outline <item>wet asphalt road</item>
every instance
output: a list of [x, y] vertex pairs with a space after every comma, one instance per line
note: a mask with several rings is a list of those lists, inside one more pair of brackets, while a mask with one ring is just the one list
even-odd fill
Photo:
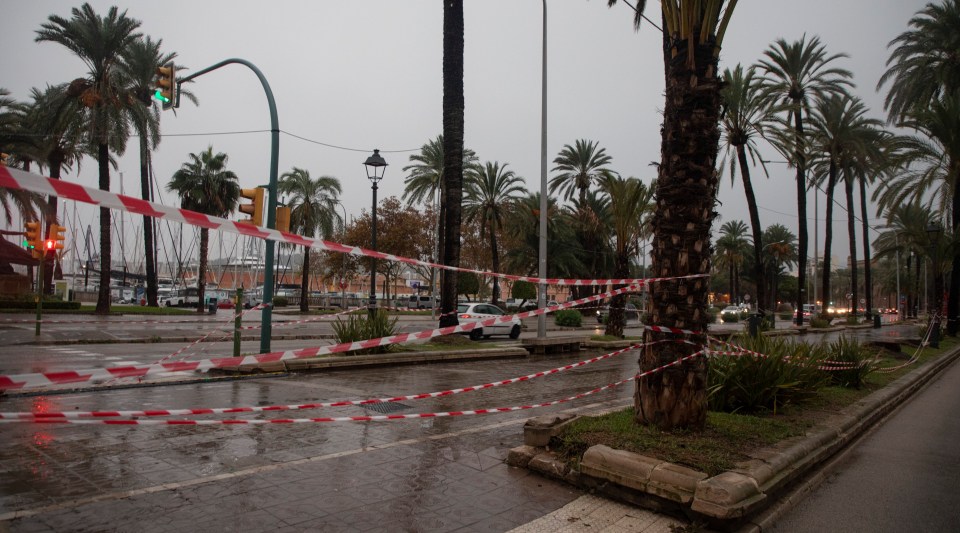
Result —
[[[502, 464], [508, 450], [522, 443], [522, 423], [531, 416], [572, 408], [580, 411], [629, 404], [633, 387], [629, 384], [609, 392], [559, 406], [491, 415], [432, 418], [384, 422], [347, 422], [257, 426], [154, 426], [2, 425], [0, 430], [0, 521], [14, 531], [234, 531], [243, 530], [336, 531], [505, 531], [551, 512], [579, 496], [577, 490]], [[1, 411], [187, 408], [289, 404], [422, 393], [480, 384], [541, 371], [586, 358], [585, 352], [549, 358], [352, 370], [248, 380], [0, 399]], [[625, 378], [636, 372], [636, 354], [629, 354], [575, 370], [523, 383], [466, 394], [377, 406], [381, 411], [356, 406], [318, 411], [288, 411], [255, 417], [357, 416], [388, 412], [421, 413], [526, 405], [562, 398]], [[8, 372], [30, 360], [33, 347], [48, 350], [44, 367], [69, 368], [77, 360], [110, 364], [107, 345], [31, 347], [0, 352], [0, 370]], [[166, 345], [109, 345], [144, 363], [171, 349]], [[896, 335], [905, 330], [883, 328], [883, 335]], [[86, 351], [61, 359], [66, 350]]]

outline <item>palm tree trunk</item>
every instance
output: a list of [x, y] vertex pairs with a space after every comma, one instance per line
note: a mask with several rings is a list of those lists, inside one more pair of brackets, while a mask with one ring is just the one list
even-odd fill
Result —
[[[806, 191], [804, 138], [805, 139], [801, 112], [795, 112], [794, 116], [796, 149], [794, 155], [796, 166], [796, 180], [798, 204], [798, 288], [796, 309], [802, 310], [804, 301], [803, 293], [806, 286], [806, 267], [808, 244], [808, 237], [806, 207]], [[796, 315], [796, 325], [803, 325], [803, 313], [799, 311]], [[825, 301], [828, 296], [824, 295]]]
[[[55, 255], [49, 259], [50, 265], [45, 265], [43, 285], [43, 293], [48, 295], [53, 294], [53, 279], [58, 279], [62, 278], [62, 271], [59, 277], [55, 276], [55, 268], [57, 263]], [[48, 165], [52, 179], [60, 180], [63, 161], [63, 155], [62, 151], [58, 149], [52, 150], [48, 159]], [[49, 195], [47, 201], [49, 208], [49, 213], [47, 217], [46, 233], [43, 235], [50, 236], [50, 226], [58, 221], [58, 197], [54, 195]], [[44, 254], [44, 261], [47, 261], [47, 256]]]
[[[658, 172], [655, 213], [653, 219], [652, 276], [663, 277], [710, 274], [712, 249], [710, 238], [718, 179], [716, 166], [719, 138], [720, 87], [713, 44], [696, 45], [694, 40], [674, 40], [664, 34], [665, 98], [661, 148], [661, 163]], [[706, 420], [708, 363], [705, 357], [694, 357], [667, 369], [640, 379], [634, 395], [635, 417], [638, 422], [664, 428], [703, 428]], [[708, 324], [707, 308], [709, 285], [707, 277], [657, 283], [651, 286], [650, 324], [705, 332]], [[688, 345], [671, 343], [645, 349], [641, 359], [641, 370], [651, 370], [690, 355], [698, 349]], [[703, 333], [689, 337], [697, 345], [706, 345], [706, 337]], [[668, 337], [663, 333], [650, 332], [653, 341]]]
[[[618, 294], [611, 299], [608, 317], [604, 334], [611, 336], [622, 338], [625, 325], [625, 315], [624, 310], [627, 297], [625, 294]], [[614, 277], [621, 279], [629, 277], [629, 257], [625, 254], [617, 254]], [[622, 288], [624, 285], [618, 285], [613, 288]]]
[[861, 206], [861, 212], [863, 239], [864, 265], [864, 287], [866, 302], [867, 317], [871, 315], [873, 307], [873, 291], [871, 261], [871, 255], [869, 237], [869, 221], [867, 208], [866, 187], [866, 183], [864, 179], [859, 179]]
[[305, 245], [302, 266], [300, 296], [300, 311], [306, 314], [309, 310], [308, 291], [309, 287], [310, 267], [310, 247], [306, 246]]
[[[955, 255], [952, 261], [948, 299], [946, 331], [947, 335], [956, 337], [960, 326], [960, 290], [960, 258]], [[960, 235], [960, 161], [952, 160], [951, 164], [954, 174], [954, 180], [952, 204], [952, 214], [953, 236]]]
[[[97, 304], [95, 310], [96, 314], [106, 314], [110, 312], [111, 254], [111, 214], [108, 208], [100, 207], [100, 281]], [[109, 147], [107, 143], [98, 143], [99, 189], [109, 191], [110, 180], [109, 169]]]
[[845, 182], [846, 204], [848, 216], [847, 226], [850, 252], [851, 293], [852, 297], [850, 301], [851, 307], [851, 316], [856, 316], [859, 302], [858, 292], [858, 273], [857, 262], [856, 239], [855, 212], [853, 197], [853, 185], [852, 178], [846, 178]]
[[755, 193], [753, 189], [746, 154], [743, 145], [737, 145], [736, 150], [741, 172], [742, 180], [747, 201], [753, 236], [754, 268], [754, 273], [757, 289], [756, 299], [758, 307], [766, 303], [764, 291], [765, 285], [765, 277], [762, 259], [762, 230]]
[[836, 181], [837, 169], [835, 163], [831, 161], [830, 165], [826, 197], [825, 230], [823, 267], [822, 284], [822, 293], [824, 301], [823, 313], [826, 313], [831, 298], [830, 287], [832, 232], [833, 198]]
[[[492, 267], [494, 272], [500, 272], [500, 265], [495, 224], [491, 222], [490, 231], [490, 240], [492, 260]], [[500, 291], [499, 278], [495, 276], [493, 279], [493, 289], [492, 300], [495, 306], [499, 303]]]
[[[146, 296], [147, 304], [152, 307], [158, 306], [158, 284], [154, 251], [153, 217], [143, 215], [144, 244], [146, 269]], [[149, 175], [150, 153], [145, 136], [140, 136], [140, 145], [141, 159], [140, 166], [141, 198], [146, 201], [150, 201], [150, 184]]]
[[209, 237], [209, 230], [206, 228], [200, 228], [200, 253], [197, 282], [198, 288], [198, 297], [197, 312], [202, 313], [204, 309], [205, 289], [206, 283], [205, 279], [207, 268]]
[[[463, 0], [444, 0], [443, 53], [443, 137], [444, 163], [443, 178], [445, 186], [443, 203], [446, 209], [444, 222], [443, 265], [460, 266], [460, 237], [462, 216], [464, 113], [463, 68], [464, 35]], [[447, 271], [442, 275], [440, 327], [456, 326], [458, 322], [456, 312], [458, 275], [456, 271]]]

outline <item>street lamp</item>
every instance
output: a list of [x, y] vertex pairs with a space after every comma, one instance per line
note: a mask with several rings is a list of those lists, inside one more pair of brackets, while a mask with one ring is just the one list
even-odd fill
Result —
[[[378, 183], [383, 177], [387, 163], [380, 155], [378, 149], [375, 149], [372, 155], [363, 163], [366, 170], [367, 177], [372, 183], [372, 243], [371, 250], [377, 251], [376, 235], [377, 233], [377, 197]], [[375, 316], [377, 303], [376, 298], [376, 257], [371, 258], [371, 282], [369, 302], [369, 308], [370, 319]]]

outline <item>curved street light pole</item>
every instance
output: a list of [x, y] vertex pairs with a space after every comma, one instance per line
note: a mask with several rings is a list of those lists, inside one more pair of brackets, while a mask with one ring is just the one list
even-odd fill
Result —
[[[276, 218], [278, 170], [279, 136], [278, 116], [275, 100], [270, 86], [262, 72], [253, 64], [243, 59], [231, 58], [220, 62], [181, 79], [177, 79], [177, 101], [174, 107], [179, 107], [179, 85], [229, 64], [241, 64], [252, 70], [259, 79], [267, 97], [271, 122], [271, 149], [270, 178], [268, 188], [267, 215], [266, 228], [275, 230]], [[275, 241], [267, 239], [265, 246], [265, 253], [263, 295], [262, 302], [264, 306], [261, 315], [261, 322], [260, 353], [269, 353], [272, 333], [272, 306], [274, 277], [273, 270]]]

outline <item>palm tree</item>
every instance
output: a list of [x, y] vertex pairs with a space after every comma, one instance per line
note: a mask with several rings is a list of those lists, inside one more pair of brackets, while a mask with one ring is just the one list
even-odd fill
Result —
[[[442, 265], [460, 266], [460, 238], [462, 215], [464, 140], [464, 101], [463, 78], [464, 34], [463, 0], [448, 0], [443, 3], [443, 127], [443, 171], [444, 197], [440, 208], [444, 210]], [[455, 311], [458, 295], [457, 271], [445, 271], [441, 277], [441, 304], [440, 327], [454, 326], [459, 323]]]
[[[481, 237], [485, 235], [489, 238], [493, 272], [500, 272], [500, 259], [497, 238], [504, 225], [504, 221], [513, 204], [523, 195], [527, 193], [523, 178], [515, 175], [513, 171], [506, 169], [507, 164], [501, 165], [497, 162], [487, 162], [484, 166], [470, 170], [465, 179], [464, 215], [467, 222], [479, 221]], [[492, 300], [496, 305], [500, 297], [500, 287], [499, 278], [494, 277], [493, 282]]]
[[605, 179], [612, 177], [615, 173], [606, 167], [612, 162], [612, 157], [607, 155], [604, 148], [600, 148], [596, 142], [584, 139], [575, 141], [575, 146], [565, 145], [554, 160], [555, 167], [551, 171], [561, 173], [551, 178], [548, 189], [551, 194], [559, 191], [561, 197], [569, 201], [576, 192], [580, 203], [584, 203], [588, 191], [593, 184]]
[[[521, 272], [527, 275], [535, 275], [538, 269], [540, 193], [534, 192], [518, 200], [506, 220], [505, 231], [509, 244], [505, 257], [506, 271]], [[579, 242], [573, 226], [558, 206], [555, 198], [548, 198], [547, 244], [551, 254], [548, 266], [548, 277], [573, 277], [585, 268], [577, 252]]]
[[844, 178], [847, 192], [848, 228], [850, 243], [852, 290], [854, 301], [858, 301], [856, 281], [857, 277], [855, 231], [852, 192], [853, 177], [850, 170], [869, 158], [873, 147], [880, 141], [877, 128], [879, 121], [865, 117], [866, 108], [859, 99], [847, 95], [830, 97], [817, 103], [811, 119], [811, 138], [814, 149], [821, 154], [814, 162], [817, 171], [828, 180], [827, 186], [823, 289], [825, 297], [830, 294], [830, 260], [832, 241], [833, 195], [840, 178]]
[[[181, 208], [219, 217], [226, 217], [235, 210], [240, 196], [240, 188], [236, 174], [226, 168], [228, 156], [222, 152], [214, 154], [212, 146], [198, 155], [193, 153], [189, 154], [190, 161], [182, 164], [181, 168], [175, 172], [167, 187], [168, 191], [177, 193], [181, 200]], [[208, 228], [200, 227], [200, 257], [198, 269], [198, 313], [203, 312], [209, 236]]]
[[[599, 183], [609, 199], [609, 208], [614, 241], [615, 257], [614, 278], [628, 278], [630, 274], [630, 259], [637, 256], [640, 250], [639, 241], [649, 229], [649, 219], [652, 209], [652, 199], [655, 183], [648, 187], [636, 178], [623, 179], [617, 176], [608, 176]], [[606, 325], [605, 335], [622, 337], [625, 324], [624, 308], [627, 298], [624, 293], [611, 298], [610, 310]]]
[[[784, 130], [793, 129], [788, 133], [784, 131], [785, 136], [792, 137], [787, 144], [781, 143], [780, 150], [795, 169], [798, 204], [798, 287], [806, 287], [806, 262], [808, 242], [806, 198], [807, 180], [807, 137], [804, 130], [804, 115], [809, 116], [813, 101], [845, 92], [846, 88], [852, 86], [850, 72], [830, 65], [834, 61], [848, 56], [844, 54], [829, 55], [817, 36], [807, 41], [805, 34], [800, 40], [789, 43], [783, 39], [778, 39], [770, 49], [765, 52], [766, 59], [759, 61], [759, 67], [764, 71], [763, 90], [772, 103], [780, 102], [788, 112], [784, 121]], [[798, 290], [797, 309], [802, 309], [802, 294]], [[797, 324], [802, 326], [803, 314], [797, 313]]]
[[[910, 157], [915, 164], [910, 173], [917, 183], [911, 188], [918, 196], [931, 189], [940, 189], [935, 193], [943, 197], [943, 215], [949, 212], [953, 235], [960, 235], [960, 194], [956, 194], [960, 186], [960, 135], [957, 126], [960, 121], [960, 70], [957, 59], [960, 55], [960, 0], [943, 0], [938, 4], [929, 3], [909, 21], [910, 28], [892, 41], [889, 46], [895, 46], [887, 63], [888, 69], [878, 82], [878, 89], [890, 81], [890, 88], [885, 103], [890, 123], [911, 125], [927, 141], [919, 141], [923, 146]], [[953, 259], [949, 287], [947, 318], [947, 334], [955, 336], [960, 328], [960, 262]], [[941, 150], [936, 157], [932, 157], [927, 144], [940, 145]], [[942, 186], [935, 185], [942, 180]]]
[[756, 300], [759, 308], [766, 303], [765, 292], [764, 270], [761, 259], [763, 245], [762, 238], [763, 229], [759, 217], [757, 201], [752, 185], [747, 156], [754, 165], [759, 161], [766, 175], [766, 165], [757, 150], [755, 136], [763, 134], [763, 127], [777, 110], [765, 106], [760, 93], [759, 80], [755, 79], [756, 68], [751, 67], [745, 73], [739, 63], [732, 72], [726, 68], [723, 77], [725, 85], [722, 91], [724, 110], [722, 117], [723, 141], [726, 153], [721, 168], [726, 167], [726, 158], [730, 156], [729, 169], [732, 184], [735, 178], [738, 164], [740, 169], [753, 235], [754, 278], [756, 283]]
[[747, 225], [741, 220], [727, 221], [721, 226], [720, 235], [715, 244], [717, 256], [716, 262], [718, 267], [728, 269], [730, 282], [730, 305], [739, 302], [740, 289], [739, 284], [739, 268], [743, 263], [748, 242], [745, 237], [748, 231]]
[[787, 228], [780, 224], [775, 224], [768, 227], [764, 232], [763, 240], [768, 244], [764, 246], [764, 262], [768, 264], [770, 269], [771, 309], [775, 315], [777, 304], [777, 297], [781, 268], [785, 266], [788, 268], [797, 262], [798, 257], [796, 245], [796, 236]]
[[[287, 201], [292, 206], [290, 222], [290, 230], [307, 237], [314, 237], [318, 233], [325, 239], [329, 239], [340, 217], [335, 208], [342, 190], [339, 180], [334, 177], [322, 176], [313, 181], [307, 170], [295, 167], [291, 171], [281, 175], [278, 185], [278, 193], [289, 197]], [[300, 305], [301, 312], [309, 312], [308, 297], [310, 268], [310, 248], [305, 245], [303, 256]]]
[[[82, 156], [93, 155], [84, 135], [85, 129], [82, 107], [76, 99], [66, 96], [66, 84], [56, 86], [48, 86], [43, 92], [35, 88], [31, 90], [31, 103], [25, 106], [24, 119], [25, 128], [30, 132], [42, 133], [31, 137], [32, 157], [45, 164], [52, 179], [61, 179], [63, 168], [70, 169], [75, 164], [79, 167]], [[44, 293], [52, 294], [53, 290], [52, 280], [62, 278], [59, 261], [44, 271]], [[58, 212], [58, 196], [50, 195], [47, 199], [47, 221], [46, 235], [50, 230], [50, 225], [57, 222]]]
[[[162, 40], [154, 41], [148, 36], [131, 43], [124, 51], [121, 72], [131, 94], [135, 95], [135, 101], [124, 108], [139, 139], [141, 197], [145, 200], [151, 200], [151, 153], [160, 145], [160, 115], [159, 110], [150, 97], [157, 74], [157, 68], [175, 59], [178, 54], [161, 52]], [[156, 267], [154, 236], [154, 220], [145, 214], [143, 219], [146, 283], [146, 299], [149, 306], [158, 306], [158, 285]], [[194, 102], [195, 98], [190, 92], [180, 91]]]
[[[736, 0], [668, 0], [660, 2], [664, 36], [662, 43], [666, 87], [663, 115], [661, 155], [655, 195], [656, 209], [653, 221], [652, 275], [660, 276], [708, 275], [711, 270], [711, 234], [718, 180], [716, 167], [720, 135], [719, 122], [721, 101], [718, 59], [727, 27], [736, 5]], [[693, 358], [670, 369], [641, 379], [635, 397], [635, 415], [638, 422], [666, 429], [677, 427], [703, 428], [706, 420], [706, 390], [707, 362], [705, 358]], [[709, 282], [705, 277], [654, 284], [649, 317], [652, 325], [706, 331]], [[671, 345], [644, 351], [641, 367], [647, 370], [679, 360], [696, 349], [688, 345]], [[638, 29], [647, 1], [636, 2], [634, 24]], [[652, 333], [653, 339], [666, 338], [662, 333]], [[697, 337], [693, 342], [706, 343], [705, 337]], [[608, 0], [608, 5], [613, 6], [617, 0]]]
[[[74, 80], [67, 89], [67, 94], [77, 98], [88, 109], [91, 137], [96, 144], [99, 169], [99, 187], [103, 190], [110, 190], [109, 164], [111, 147], [117, 154], [122, 153], [127, 136], [127, 123], [116, 111], [125, 101], [123, 88], [119, 87], [117, 70], [123, 51], [141, 36], [136, 31], [141, 22], [126, 16], [126, 11], [120, 13], [116, 7], [111, 7], [106, 17], [99, 16], [87, 2], [79, 8], [72, 8], [70, 20], [53, 14], [38, 32], [35, 40], [59, 43], [78, 56], [89, 68], [88, 77]], [[109, 208], [100, 208], [100, 283], [96, 313], [108, 313], [110, 308], [111, 233], [111, 217]]]

